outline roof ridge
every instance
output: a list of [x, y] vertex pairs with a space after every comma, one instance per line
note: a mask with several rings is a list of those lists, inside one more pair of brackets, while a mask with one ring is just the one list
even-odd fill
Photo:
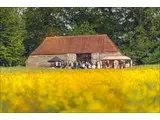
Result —
[[49, 38], [56, 38], [69, 37], [83, 37], [96, 36], [109, 36], [106, 34], [97, 34], [95, 35], [80, 35], [68, 36], [56, 36], [46, 37], [46, 39]]

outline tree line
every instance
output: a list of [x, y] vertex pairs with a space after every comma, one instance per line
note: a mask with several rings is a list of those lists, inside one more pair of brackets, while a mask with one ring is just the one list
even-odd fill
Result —
[[160, 62], [160, 8], [111, 8], [113, 7], [105, 8], [97, 7], [89, 8], [71, 8], [67, 7], [61, 8], [37, 8], [0, 8], [0, 66], [10, 66], [25, 65], [25, 61], [34, 49], [43, 41], [46, 36], [53, 36], [82, 35], [107, 34], [123, 53], [128, 56], [132, 58], [135, 64], [156, 64]]

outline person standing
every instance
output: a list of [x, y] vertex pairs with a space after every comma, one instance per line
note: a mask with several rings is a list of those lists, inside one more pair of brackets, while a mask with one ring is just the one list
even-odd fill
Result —
[[77, 61], [76, 63], [76, 69], [80, 68], [79, 67], [79, 65]]
[[100, 62], [98, 60], [97, 64], [97, 68], [100, 69], [101, 65], [100, 67]]
[[102, 68], [102, 61], [98, 62], [100, 63], [100, 68]]
[[92, 64], [88, 63], [88, 68], [91, 69], [91, 65]]
[[57, 60], [55, 63], [56, 68], [57, 68], [59, 63], [58, 62]]
[[92, 69], [95, 69], [96, 67], [96, 65], [94, 63], [92, 66]]
[[82, 67], [84, 70], [85, 66], [85, 63], [83, 61], [82, 63]]
[[114, 68], [117, 69], [119, 65], [119, 64], [118, 60], [114, 60]]

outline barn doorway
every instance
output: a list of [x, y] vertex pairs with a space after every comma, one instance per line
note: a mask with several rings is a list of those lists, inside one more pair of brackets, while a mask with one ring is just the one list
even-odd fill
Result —
[[81, 54], [76, 54], [77, 60], [77, 61], [84, 62], [90, 62], [91, 60], [91, 53], [79, 53]]

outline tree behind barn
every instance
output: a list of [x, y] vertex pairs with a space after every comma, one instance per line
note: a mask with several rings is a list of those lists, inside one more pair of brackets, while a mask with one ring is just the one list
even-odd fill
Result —
[[65, 31], [65, 26], [64, 22], [63, 17], [61, 14], [62, 10], [62, 8], [28, 8], [24, 10], [23, 19], [24, 17], [27, 33], [27, 37], [24, 42], [25, 50], [26, 50], [24, 55], [28, 57], [32, 51], [38, 47], [44, 39], [46, 37], [50, 36], [54, 36], [63, 35], [63, 31]]
[[[7, 8], [1, 8], [0, 15], [1, 16], [0, 20], [1, 24], [0, 29], [1, 34], [0, 35], [0, 65], [4, 64], [7, 65], [16, 65], [21, 64], [23, 56], [20, 56], [24, 53], [22, 42], [24, 43], [25, 50], [24, 57], [28, 57], [32, 52], [32, 51], [38, 47], [46, 36], [71, 35], [76, 35], [99, 34], [107, 34], [118, 47], [124, 53], [132, 58], [135, 64], [155, 64], [160, 62], [160, 14], [160, 8], [24, 8]], [[24, 30], [24, 24], [20, 15], [18, 9], [23, 17], [25, 22], [25, 30]], [[24, 32], [26, 29], [26, 37], [24, 37]]]
[[20, 13], [21, 13], [20, 9], [16, 8], [0, 8], [0, 66], [14, 66], [24, 64], [24, 58], [23, 56], [24, 52], [23, 41], [25, 37], [25, 34], [24, 23], [21, 17]]
[[123, 51], [134, 60], [136, 64], [151, 64], [160, 63], [160, 8], [126, 8], [128, 12], [127, 13], [123, 23], [124, 29], [124, 34], [123, 32], [124, 37], [122, 41], [122, 45], [121, 47], [122, 51]]

